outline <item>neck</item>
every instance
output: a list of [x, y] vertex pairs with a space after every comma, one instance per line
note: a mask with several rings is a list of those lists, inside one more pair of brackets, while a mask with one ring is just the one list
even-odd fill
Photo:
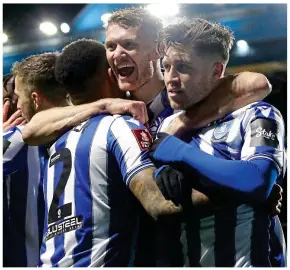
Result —
[[139, 101], [143, 101], [146, 105], [150, 102], [163, 90], [165, 86], [162, 73], [161, 72], [159, 61], [154, 63], [154, 70], [153, 77], [146, 83], [138, 89], [135, 91], [130, 93], [131, 95], [131, 99]]

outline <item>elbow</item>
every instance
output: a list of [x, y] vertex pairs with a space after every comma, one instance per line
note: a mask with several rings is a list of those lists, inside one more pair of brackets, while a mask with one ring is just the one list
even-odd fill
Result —
[[272, 86], [266, 76], [262, 74], [258, 73], [257, 74], [255, 81], [255, 87], [258, 91], [262, 91], [264, 93], [265, 97], [270, 94], [272, 90]]

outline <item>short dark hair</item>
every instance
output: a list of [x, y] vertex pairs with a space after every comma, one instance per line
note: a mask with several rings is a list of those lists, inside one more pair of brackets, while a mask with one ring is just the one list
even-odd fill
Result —
[[165, 51], [168, 47], [173, 46], [179, 48], [184, 45], [190, 45], [195, 51], [198, 55], [204, 56], [208, 55], [217, 54], [227, 63], [229, 59], [229, 53], [233, 45], [234, 39], [233, 32], [226, 27], [219, 24], [208, 21], [200, 18], [189, 20], [184, 20], [178, 23], [170, 25], [164, 28], [159, 34], [158, 40], [157, 42], [158, 50], [161, 55], [164, 55]]
[[15, 62], [12, 68], [12, 72], [13, 76], [17, 76], [24, 86], [24, 90], [30, 92], [34, 91], [38, 91], [42, 93], [46, 96], [48, 100], [55, 102], [60, 100], [61, 98], [65, 99], [67, 95], [65, 90], [56, 80], [54, 71], [57, 57], [57, 53], [42, 53], [44, 54], [34, 55], [30, 56], [20, 62]]
[[138, 27], [136, 26], [143, 28], [145, 32], [155, 40], [157, 40], [158, 35], [159, 31], [163, 28], [162, 20], [157, 17], [153, 15], [147, 10], [145, 8], [137, 7], [131, 7], [129, 8], [121, 9], [113, 13], [110, 17], [108, 21], [108, 25], [107, 27], [111, 24], [117, 24], [125, 28], [132, 27]]
[[108, 66], [106, 56], [106, 52], [105, 48], [103, 44], [95, 40], [91, 39], [80, 39], [75, 41], [64, 47], [56, 62], [55, 73], [56, 78], [67, 90], [70, 95], [79, 94], [83, 91], [90, 91], [93, 86], [97, 83], [98, 87], [102, 87], [105, 82], [104, 73], [107, 72]]

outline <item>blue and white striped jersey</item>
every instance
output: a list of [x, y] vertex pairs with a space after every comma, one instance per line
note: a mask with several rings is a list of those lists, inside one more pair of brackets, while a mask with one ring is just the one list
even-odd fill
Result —
[[40, 266], [78, 267], [97, 266], [127, 266], [131, 257], [133, 234], [136, 228], [135, 198], [131, 193], [128, 186], [132, 178], [139, 172], [154, 165], [147, 157], [147, 152], [152, 142], [151, 136], [144, 126], [129, 116], [97, 115], [61, 136], [50, 149], [50, 157], [44, 182], [45, 204], [45, 214], [44, 235], [41, 250], [41, 261]]
[[[263, 206], [257, 205], [241, 204], [233, 202], [227, 204], [219, 211], [212, 215], [206, 217], [202, 217], [197, 221], [193, 221], [189, 227], [187, 223], [187, 239], [188, 251], [186, 260], [189, 265], [209, 267], [218, 266], [234, 266], [238, 267], [261, 266], [270, 266], [269, 257], [269, 235], [270, 219]], [[271, 160], [276, 167], [279, 173], [279, 177], [283, 178], [286, 167], [286, 158], [284, 146], [285, 133], [283, 120], [279, 111], [272, 106], [264, 102], [259, 102], [248, 105], [228, 115], [219, 121], [211, 124], [206, 127], [196, 131], [192, 138], [190, 144], [195, 144], [199, 146], [201, 150], [209, 154], [223, 159], [232, 160], [241, 160], [266, 159]], [[178, 114], [176, 114], [164, 120], [159, 132], [162, 132]], [[245, 181], [251, 181], [251, 179], [245, 179]]]
[[[9, 246], [10, 254], [8, 254], [11, 266], [34, 267], [38, 265], [39, 261], [39, 253], [43, 230], [44, 206], [42, 184], [42, 178], [44, 165], [45, 151], [40, 147], [31, 147], [24, 143], [22, 139], [22, 127], [18, 126], [8, 130], [3, 136], [3, 171], [5, 190], [6, 201], [5, 203], [8, 209], [4, 218], [9, 227], [9, 231], [3, 232], [8, 239], [9, 236]], [[4, 245], [3, 249], [7, 248]], [[17, 253], [17, 258], [14, 257]]]

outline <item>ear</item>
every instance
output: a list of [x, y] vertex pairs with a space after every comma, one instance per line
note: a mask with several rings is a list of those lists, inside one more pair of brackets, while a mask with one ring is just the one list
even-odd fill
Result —
[[153, 61], [158, 61], [156, 60], [160, 59], [160, 54], [158, 52], [157, 48], [157, 44], [155, 41], [155, 45], [153, 49], [152, 48], [151, 59]]
[[34, 109], [37, 111], [41, 105], [42, 101], [41, 95], [37, 92], [35, 92], [35, 91], [31, 93], [31, 98], [33, 105]]
[[155, 49], [152, 54], [152, 60], [155, 61], [156, 61], [160, 59], [160, 55], [157, 51], [156, 49]]
[[214, 67], [213, 76], [217, 79], [223, 78], [222, 77], [224, 73], [225, 65], [223, 63], [219, 62], [218, 63], [214, 63]]

